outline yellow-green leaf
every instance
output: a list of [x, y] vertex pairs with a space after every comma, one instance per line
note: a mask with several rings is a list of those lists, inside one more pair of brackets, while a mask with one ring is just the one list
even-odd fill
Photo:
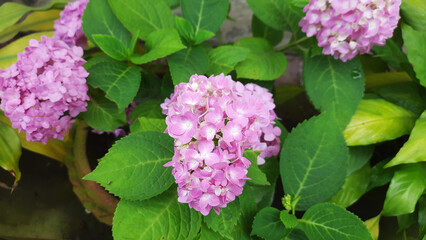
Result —
[[0, 23], [1, 21], [0, 27], [0, 31], [1, 31], [17, 22], [26, 12], [30, 11], [31, 7], [24, 5], [12, 2], [7, 2], [0, 6]]
[[54, 31], [54, 21], [59, 18], [59, 13], [62, 11], [55, 9], [51, 9], [53, 10], [35, 12], [31, 13], [25, 20], [6, 29], [0, 33], [0, 43], [6, 42], [11, 39], [15, 36], [20, 32], [29, 31]]
[[414, 163], [419, 162], [426, 161], [426, 112], [425, 110], [416, 122], [408, 140], [399, 151], [397, 154], [385, 167], [389, 167], [401, 164]]
[[20, 180], [21, 174], [19, 167], [19, 161], [21, 154], [21, 147], [19, 138], [15, 131], [5, 123], [0, 122], [0, 167], [10, 172], [15, 178], [15, 184]]
[[[51, 139], [45, 144], [38, 142], [30, 142], [26, 140], [26, 134], [22, 131], [18, 133], [18, 129], [14, 129], [18, 134], [22, 147], [26, 149], [43, 155], [62, 162], [65, 161], [66, 155], [67, 155], [65, 147], [64, 142], [55, 139]], [[11, 126], [10, 120], [4, 116], [0, 116], [0, 121], [10, 126]], [[69, 137], [68, 133], [62, 141], [67, 141]]]
[[380, 214], [377, 216], [367, 220], [364, 222], [366, 226], [374, 240], [378, 240], [379, 234], [379, 225], [381, 214]]
[[409, 133], [413, 127], [417, 116], [413, 113], [403, 108], [382, 99], [376, 98], [378, 99], [365, 99], [361, 101], [355, 114], [344, 132], [345, 139], [348, 146], [367, 145], [394, 139]]
[[405, 72], [384, 72], [382, 73], [378, 73], [370, 74], [365, 76], [366, 79], [365, 88], [368, 89], [385, 85], [403, 82], [410, 82], [412, 81], [409, 75]]
[[32, 39], [40, 40], [41, 36], [45, 35], [49, 37], [53, 37], [53, 33], [54, 32], [51, 31], [47, 32], [41, 32], [28, 35], [21, 38], [0, 49], [0, 69], [4, 69], [9, 67], [14, 63], [17, 61], [17, 54], [24, 51], [24, 48], [29, 45], [29, 41]]

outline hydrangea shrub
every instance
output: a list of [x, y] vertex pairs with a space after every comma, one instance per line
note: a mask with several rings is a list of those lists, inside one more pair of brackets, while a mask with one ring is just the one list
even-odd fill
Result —
[[[45, 20], [41, 15], [29, 15], [35, 22], [18, 21], [27, 11], [12, 11], [17, 5], [3, 4], [0, 12], [8, 12], [7, 18], [0, 14], [0, 42], [6, 46], [0, 50], [0, 64], [8, 65], [0, 70], [0, 120], [6, 124], [0, 123], [0, 166], [15, 175], [17, 183], [21, 175], [18, 163], [21, 146], [62, 161], [66, 164], [76, 192], [86, 209], [101, 221], [111, 225], [114, 239], [382, 239], [388, 238], [385, 221], [398, 221], [399, 231], [388, 231], [397, 238], [410, 233], [421, 239], [426, 232], [425, 161], [426, 57], [425, 6], [422, 2], [406, 0], [246, 0], [253, 14], [252, 36], [225, 43], [221, 39], [221, 24], [230, 20], [235, 2], [226, 0], [76, 0], [63, 6], [54, 0], [50, 6], [27, 9], [35, 12], [53, 7], [63, 9], [57, 19], [48, 21], [53, 32], [43, 32]], [[85, 141], [87, 134], [97, 134], [113, 141], [89, 174]], [[302, 76], [292, 84], [283, 84], [282, 79], [290, 76], [286, 66], [296, 66], [299, 60]], [[26, 30], [37, 34], [10, 41], [13, 32]], [[384, 199], [384, 203], [371, 212], [373, 199]], [[57, 158], [58, 149], [67, 155]], [[172, 9], [181, 9], [178, 17]], [[16, 56], [16, 63], [6, 64]], [[19, 132], [20, 140], [12, 128]]]

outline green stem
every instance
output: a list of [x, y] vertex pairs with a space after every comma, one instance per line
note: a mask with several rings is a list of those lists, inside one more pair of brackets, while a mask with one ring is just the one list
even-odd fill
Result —
[[284, 51], [293, 47], [311, 38], [308, 37], [304, 37], [300, 39], [289, 43], [285, 45], [278, 49], [276, 50], [279, 51]]

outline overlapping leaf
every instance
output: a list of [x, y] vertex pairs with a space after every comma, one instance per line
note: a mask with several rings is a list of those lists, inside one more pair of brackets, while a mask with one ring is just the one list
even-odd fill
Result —
[[189, 82], [189, 78], [194, 74], [202, 75], [207, 71], [208, 67], [208, 55], [202, 47], [189, 47], [191, 48], [184, 49], [171, 55], [167, 57], [173, 82], [176, 85], [182, 82]]
[[15, 178], [15, 185], [19, 181], [21, 177], [21, 173], [19, 167], [19, 162], [21, 155], [21, 145], [20, 140], [16, 132], [9, 126], [2, 122], [0, 122], [0, 167], [10, 172]]
[[201, 227], [201, 215], [197, 212], [189, 208], [186, 204], [182, 204], [177, 201], [176, 188], [171, 188], [162, 194], [153, 198], [142, 201], [130, 201], [122, 199], [119, 203], [114, 216], [113, 225], [113, 236], [115, 240], [134, 239], [164, 239], [191, 240], [195, 239]]
[[150, 198], [163, 192], [169, 188], [174, 181], [170, 168], [163, 167], [164, 164], [172, 159], [174, 153], [173, 148], [173, 139], [163, 133], [155, 132], [139, 132], [131, 134], [117, 142], [101, 160], [100, 163], [94, 171], [83, 179], [96, 181], [113, 194], [125, 199], [136, 200], [142, 200]]
[[426, 87], [426, 58], [424, 57], [426, 54], [426, 44], [424, 44], [426, 41], [426, 31], [417, 31], [408, 25], [402, 24], [402, 33], [405, 45], [407, 49], [407, 54], [409, 62], [412, 64], [417, 77], [420, 81], [420, 84]]
[[343, 138], [341, 131], [336, 126], [336, 122], [332, 116], [324, 113], [317, 117], [313, 117], [294, 128], [285, 141], [281, 151], [280, 164], [280, 170], [285, 193], [291, 195], [293, 199], [299, 199], [296, 206], [296, 210], [305, 210], [317, 203], [328, 201], [339, 191], [345, 180], [349, 157], [348, 149]]

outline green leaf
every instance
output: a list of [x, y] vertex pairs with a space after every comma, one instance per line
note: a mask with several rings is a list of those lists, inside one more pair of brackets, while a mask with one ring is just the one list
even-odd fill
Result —
[[370, 180], [371, 169], [368, 162], [364, 167], [353, 173], [345, 179], [345, 183], [342, 188], [330, 201], [335, 204], [346, 208], [356, 202], [367, 190]]
[[135, 32], [140, 31], [139, 35], [142, 39], [146, 40], [151, 33], [157, 30], [165, 28], [173, 28], [175, 22], [173, 13], [164, 1], [140, 0], [122, 0], [118, 1], [114, 0], [108, 0], [109, 3], [113, 11], [118, 18], [123, 24], [130, 32]]
[[280, 218], [280, 212], [277, 208], [267, 207], [260, 210], [257, 214], [254, 219], [253, 225], [253, 229], [251, 235], [256, 235], [266, 240], [280, 240], [286, 236], [286, 229]]
[[321, 111], [330, 111], [334, 112], [341, 128], [343, 129], [349, 122], [356, 110], [358, 105], [362, 98], [364, 89], [364, 78], [361, 64], [358, 59], [349, 60], [345, 63], [330, 56], [315, 56], [317, 57], [305, 59], [303, 73], [303, 81], [306, 91], [314, 106]]
[[410, 214], [406, 214], [397, 216], [398, 226], [398, 232], [403, 231], [407, 229], [411, 226], [416, 222], [417, 222], [417, 214], [418, 213], [414, 212]]
[[189, 47], [191, 48], [184, 49], [171, 55], [167, 57], [173, 82], [176, 85], [182, 82], [189, 82], [190, 76], [197, 74], [201, 75], [205, 73], [208, 67], [208, 56], [203, 48], [199, 47]]
[[44, 6], [38, 7], [31, 7], [21, 4], [13, 2], [4, 2], [0, 7], [0, 32], [13, 25], [19, 20], [27, 13], [31, 11], [38, 11], [47, 10], [51, 8], [62, 8], [69, 2], [66, 0], [52, 0], [49, 4]]
[[382, 99], [364, 99], [360, 103], [356, 112], [351, 121], [344, 132], [345, 139], [348, 146], [367, 145], [394, 139], [409, 133], [414, 125], [416, 117], [413, 113]]
[[163, 133], [167, 127], [166, 122], [165, 124], [165, 119], [141, 117], [138, 117], [130, 126], [130, 130], [133, 134], [133, 132], [146, 131], [154, 131]]
[[107, 99], [100, 90], [94, 90], [89, 92], [90, 100], [88, 103], [87, 111], [81, 114], [82, 118], [87, 122], [89, 126], [97, 130], [106, 131], [113, 131], [120, 126], [124, 125], [126, 122], [126, 115], [124, 111], [120, 111], [115, 103]]
[[301, 93], [304, 92], [304, 89], [299, 86], [295, 84], [283, 84], [275, 88], [274, 101], [276, 105], [278, 105], [283, 104], [297, 96]]
[[23, 15], [31, 10], [31, 7], [29, 7], [25, 5], [13, 2], [6, 2], [0, 6], [0, 23], [1, 21], [0, 28], [0, 32], [16, 23]]
[[253, 15], [251, 24], [252, 28], [253, 37], [257, 37], [266, 39], [273, 46], [278, 45], [276, 44], [280, 43], [284, 36], [284, 32], [280, 30], [276, 30], [270, 27], [264, 23], [254, 15]]
[[104, 52], [109, 56], [117, 60], [123, 61], [124, 60], [128, 59], [129, 55], [129, 52], [127, 47], [119, 40], [112, 36], [106, 35], [97, 34], [93, 34], [92, 37], [94, 41], [102, 50]]
[[178, 32], [174, 29], [161, 29], [151, 33], [148, 37], [146, 41], [146, 47], [148, 52], [143, 55], [137, 54], [137, 53], [132, 56], [130, 60], [136, 64], [144, 64], [160, 58], [165, 57], [182, 49], [186, 48], [182, 43], [179, 36]]
[[401, 9], [401, 14], [403, 19], [416, 30], [426, 32], [426, 3], [422, 0], [403, 0], [400, 7]]
[[350, 155], [348, 167], [347, 176], [351, 175], [354, 172], [360, 169], [369, 161], [372, 156], [374, 151], [374, 146], [372, 145], [368, 145], [370, 146], [362, 146], [350, 147], [349, 150], [349, 155]]
[[96, 181], [113, 194], [122, 198], [130, 200], [142, 200], [150, 198], [163, 192], [169, 188], [174, 181], [170, 168], [162, 167], [165, 163], [171, 161], [174, 153], [173, 146], [174, 146], [173, 139], [166, 135], [158, 132], [139, 132], [132, 133], [116, 142], [106, 155], [102, 158], [99, 164], [93, 172], [84, 177], [84, 179]]
[[426, 51], [426, 44], [424, 44], [426, 41], [426, 31], [424, 32], [417, 31], [412, 28], [408, 25], [402, 24], [402, 33], [405, 45], [407, 50], [407, 54], [409, 61], [413, 66], [416, 76], [420, 80], [420, 84], [426, 87], [426, 57], [425, 59]]
[[375, 57], [379, 57], [382, 59], [391, 66], [396, 69], [400, 71], [404, 69], [401, 68], [401, 63], [406, 62], [408, 62], [407, 56], [403, 53], [401, 47], [397, 45], [395, 41], [391, 38], [386, 40], [386, 45], [382, 46], [374, 46], [372, 50], [376, 53]]
[[201, 29], [202, 30], [199, 30], [194, 39], [194, 44], [197, 45], [209, 39], [210, 39], [215, 36], [215, 33], [210, 31]]
[[209, 60], [209, 69], [206, 71], [207, 75], [217, 75], [221, 73], [227, 74], [233, 70], [238, 63], [246, 59], [249, 50], [245, 48], [227, 45], [225, 46], [221, 46], [213, 49], [208, 52]]
[[171, 8], [175, 8], [179, 6], [180, 4], [180, 0], [164, 0], [165, 3]]
[[285, 193], [291, 195], [293, 200], [300, 198], [296, 206], [296, 210], [305, 210], [317, 203], [328, 201], [338, 192], [343, 185], [345, 180], [349, 156], [348, 150], [341, 132], [336, 126], [336, 121], [329, 115], [324, 113], [319, 116], [314, 117], [300, 124], [289, 134], [282, 147], [280, 159], [280, 171]]
[[228, 239], [223, 237], [222, 236], [208, 227], [204, 224], [202, 224], [201, 226], [201, 230], [200, 239], [198, 240], [223, 240]]
[[102, 55], [97, 55], [90, 58], [87, 61], [84, 65], [84, 67], [89, 73], [91, 68], [99, 63], [110, 62], [116, 62], [116, 60], [112, 59], [112, 58], [105, 54], [100, 54]]
[[419, 199], [418, 204], [418, 216], [419, 232], [419, 236], [425, 236], [426, 232], [426, 195], [424, 195]]
[[160, 105], [162, 101], [155, 99], [150, 99], [146, 101], [145, 101], [140, 104], [133, 110], [129, 116], [129, 120], [132, 121], [141, 116], [149, 118], [164, 118], [164, 114], [163, 116], [162, 111]]
[[426, 112], [425, 110], [416, 122], [408, 140], [399, 151], [397, 154], [385, 167], [389, 167], [394, 166], [401, 164], [413, 163], [426, 161], [426, 134], [425, 136], [426, 130]]
[[59, 13], [62, 11], [55, 9], [46, 11], [41, 11], [30, 13], [23, 21], [16, 24], [8, 28], [4, 29], [4, 31], [0, 31], [0, 43], [3, 43], [12, 39], [20, 32], [39, 31], [54, 31], [54, 21], [59, 18]]
[[114, 239], [118, 240], [129, 239], [164, 239], [191, 240], [196, 238], [201, 226], [201, 215], [197, 212], [189, 208], [186, 204], [182, 204], [177, 201], [176, 189], [173, 187], [162, 194], [153, 198], [142, 201], [130, 201], [122, 199], [119, 203], [116, 210], [113, 221], [113, 228], [112, 230]]
[[247, 48], [249, 52], [246, 59], [243, 61], [239, 62], [235, 68], [237, 73], [238, 78], [245, 78], [259, 80], [274, 80], [281, 76], [285, 71], [287, 67], [287, 60], [284, 54], [280, 52], [275, 52], [272, 47], [267, 40], [260, 38], [243, 38], [235, 43], [235, 46]]
[[410, 82], [412, 81], [409, 75], [405, 72], [382, 72], [380, 73], [370, 74], [366, 76], [365, 75], [366, 80], [365, 87], [366, 89], [370, 89], [375, 87], [379, 87], [385, 85], [396, 83], [406, 82]]
[[209, 228], [217, 232], [224, 237], [231, 238], [230, 232], [235, 226], [241, 214], [239, 204], [239, 200], [235, 198], [235, 200], [227, 204], [227, 208], [222, 208], [220, 214], [218, 215], [211, 210], [210, 214], [204, 217], [205, 222]]
[[426, 187], [426, 163], [417, 163], [415, 164], [410, 164], [402, 166], [399, 170], [395, 171], [394, 175], [389, 186], [383, 208], [383, 215], [388, 216], [395, 216], [399, 215], [408, 214], [414, 212], [416, 204], [418, 200], [424, 191]]
[[197, 36], [200, 30], [207, 30], [211, 32], [215, 32], [219, 30], [226, 17], [228, 13], [229, 7], [229, 0], [181, 0], [181, 5], [182, 13], [183, 17], [191, 23], [194, 28], [195, 36]]
[[110, 6], [106, 0], [90, 0], [87, 5], [82, 18], [83, 22], [82, 24], [83, 30], [87, 38], [92, 42], [98, 45], [102, 49], [95, 40], [93, 36], [94, 34], [101, 35], [106, 35], [113, 38], [117, 40], [126, 48], [130, 47], [130, 34], [120, 22], [114, 14]]
[[368, 240], [372, 238], [368, 230], [362, 221], [357, 216], [341, 207], [330, 203], [322, 203], [314, 206], [307, 210], [299, 224], [310, 240], [353, 240], [357, 239], [362, 240]]
[[384, 166], [387, 162], [387, 160], [383, 160], [372, 167], [371, 171], [370, 182], [368, 186], [367, 191], [369, 191], [372, 189], [376, 187], [382, 186], [388, 183], [392, 178], [394, 173], [394, 169], [392, 168], [384, 168]]
[[293, 33], [300, 31], [298, 24], [301, 19], [303, 15], [302, 11], [297, 10], [292, 8], [289, 0], [265, 0], [261, 1], [255, 0], [247, 0], [248, 5], [252, 10], [254, 14], [263, 22], [277, 30], [284, 30], [289, 31]]
[[182, 18], [176, 16], [175, 19], [176, 28], [180, 36], [182, 36], [185, 40], [189, 42], [193, 40], [195, 35], [194, 29], [192, 25], [186, 19]]
[[247, 177], [251, 179], [250, 182], [254, 184], [261, 185], [270, 185], [265, 174], [260, 170], [258, 165], [257, 162], [257, 158], [259, 154], [252, 150], [253, 149], [247, 149], [249, 150], [245, 150], [243, 156], [248, 159], [251, 163], [250, 167], [248, 169]]
[[398, 83], [390, 84], [370, 89], [369, 88], [369, 92], [374, 93], [378, 95], [384, 99], [388, 101], [404, 108], [411, 111], [416, 114], [420, 115], [426, 108], [426, 101], [424, 97], [426, 93], [424, 89], [417, 84], [413, 82], [404, 82]]
[[285, 210], [282, 210], [280, 213], [280, 218], [282, 222], [287, 229], [291, 229], [294, 228], [298, 225], [298, 221], [296, 216], [291, 214]]
[[122, 62], [102, 62], [97, 64], [90, 68], [89, 73], [90, 73], [87, 79], [87, 81], [91, 86], [99, 88], [105, 91], [107, 98], [113, 101], [117, 104], [119, 111], [122, 111], [132, 102], [138, 91], [141, 79], [141, 75], [139, 69], [134, 66], [129, 66]]
[[21, 177], [21, 173], [19, 167], [19, 162], [21, 155], [21, 143], [19, 138], [16, 132], [9, 126], [2, 122], [0, 122], [0, 167], [10, 172], [15, 178], [14, 186], [18, 183]]

